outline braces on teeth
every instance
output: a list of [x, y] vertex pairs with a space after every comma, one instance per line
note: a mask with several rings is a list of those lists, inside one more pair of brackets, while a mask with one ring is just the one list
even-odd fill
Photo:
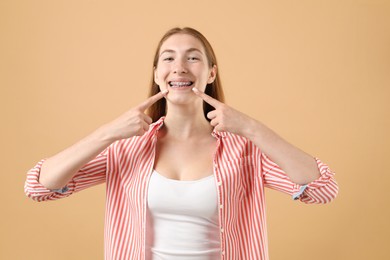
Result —
[[172, 87], [183, 87], [190, 86], [194, 83], [192, 82], [169, 82], [169, 85]]

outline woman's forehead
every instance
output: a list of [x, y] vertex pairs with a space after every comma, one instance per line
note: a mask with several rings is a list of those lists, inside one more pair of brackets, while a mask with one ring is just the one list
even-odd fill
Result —
[[195, 51], [197, 50], [203, 54], [205, 53], [204, 48], [200, 40], [193, 36], [188, 34], [174, 34], [165, 40], [161, 46], [159, 53], [160, 54], [167, 51], [172, 52], [182, 52]]

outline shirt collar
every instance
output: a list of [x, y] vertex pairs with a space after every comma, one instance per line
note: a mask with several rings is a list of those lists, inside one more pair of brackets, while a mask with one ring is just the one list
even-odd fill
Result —
[[165, 116], [163, 116], [151, 125], [152, 127], [151, 131], [155, 133], [157, 133], [157, 132], [163, 125], [163, 121], [164, 123]]
[[225, 138], [227, 136], [227, 132], [223, 132], [217, 131], [214, 129], [212, 133], [212, 136], [218, 139], [223, 138]]

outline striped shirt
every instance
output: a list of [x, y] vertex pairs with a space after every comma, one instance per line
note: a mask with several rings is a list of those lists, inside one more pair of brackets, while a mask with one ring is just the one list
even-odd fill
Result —
[[[265, 187], [284, 192], [305, 203], [326, 203], [335, 198], [338, 192], [338, 186], [334, 179], [334, 174], [326, 165], [316, 158], [321, 175], [317, 180], [303, 186], [293, 183], [278, 165], [277, 165], [249, 140], [243, 137], [226, 132], [219, 132], [215, 131], [211, 134], [217, 139], [217, 147], [213, 160], [218, 199], [220, 236], [221, 242], [221, 259], [255, 259], [262, 260], [269, 259], [265, 207]], [[117, 141], [112, 144], [103, 151], [94, 159], [81, 168], [64, 189], [55, 191], [47, 189], [39, 183], [39, 175], [44, 159], [28, 172], [25, 184], [25, 192], [27, 196], [36, 201], [45, 201], [54, 200], [66, 197], [74, 193], [100, 183], [106, 183], [106, 209], [104, 234], [105, 238], [105, 260], [130, 259], [145, 259], [145, 251], [147, 200], [148, 183], [153, 170], [158, 129], [163, 125], [163, 117], [156, 122], [152, 124], [148, 132], [143, 135]]]

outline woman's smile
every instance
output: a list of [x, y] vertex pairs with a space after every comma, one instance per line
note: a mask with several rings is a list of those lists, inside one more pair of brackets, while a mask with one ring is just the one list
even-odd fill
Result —
[[184, 90], [190, 91], [193, 87], [194, 83], [195, 82], [187, 78], [176, 78], [178, 79], [173, 79], [169, 81], [168, 82], [168, 89], [172, 91], [186, 91]]
[[171, 88], [178, 88], [189, 87], [193, 85], [193, 82], [191, 81], [185, 81], [187, 82], [181, 81], [171, 81], [168, 83]]

